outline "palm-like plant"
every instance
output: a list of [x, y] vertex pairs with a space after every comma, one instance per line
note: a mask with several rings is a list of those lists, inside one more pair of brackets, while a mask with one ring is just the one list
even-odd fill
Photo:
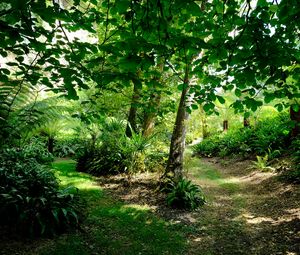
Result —
[[60, 118], [64, 107], [57, 105], [57, 97], [52, 97], [44, 99], [38, 99], [42, 90], [38, 87], [35, 87], [29, 84], [21, 83], [17, 81], [12, 81], [4, 84], [0, 84], [0, 147], [4, 144], [10, 144], [16, 141], [26, 140], [34, 130], [56, 119]]

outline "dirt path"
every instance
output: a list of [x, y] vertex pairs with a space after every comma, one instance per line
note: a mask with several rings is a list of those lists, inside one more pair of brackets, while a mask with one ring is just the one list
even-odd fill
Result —
[[262, 173], [258, 171], [249, 170], [249, 162], [232, 162], [226, 166], [220, 164], [221, 161], [193, 158], [187, 153], [186, 166], [189, 171], [189, 176], [202, 187], [204, 191], [208, 196], [208, 204], [193, 215], [195, 221], [194, 225], [197, 230], [191, 241], [191, 248], [189, 254], [285, 254], [300, 254], [300, 192], [299, 187], [289, 185], [278, 182], [275, 175], [271, 173]]
[[206, 205], [198, 210], [193, 212], [174, 210], [166, 207], [164, 196], [156, 192], [154, 181], [157, 176], [153, 174], [143, 174], [135, 177], [130, 187], [122, 187], [123, 180], [120, 176], [102, 180], [101, 185], [114, 196], [120, 198], [127, 203], [149, 206], [155, 213], [172, 223], [183, 227], [189, 244], [189, 248], [186, 254], [194, 255], [233, 255], [238, 254], [261, 255], [282, 254], [291, 255], [300, 254], [300, 191], [299, 186], [293, 186], [279, 182], [274, 174], [255, 171], [249, 169], [250, 162], [227, 162], [214, 159], [199, 159], [186, 152], [185, 167], [188, 171], [189, 178], [202, 187], [208, 201]]

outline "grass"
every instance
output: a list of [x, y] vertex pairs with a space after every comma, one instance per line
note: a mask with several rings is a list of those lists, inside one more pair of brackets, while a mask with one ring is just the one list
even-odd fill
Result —
[[160, 219], [152, 214], [146, 206], [129, 205], [115, 200], [97, 185], [96, 179], [87, 174], [75, 172], [75, 163], [71, 160], [59, 160], [53, 163], [53, 168], [63, 187], [71, 185], [79, 188], [81, 196], [87, 201], [87, 217], [82, 227], [83, 231], [76, 233], [72, 233], [57, 237], [39, 250], [37, 254], [48, 255], [105, 254], [122, 254], [126, 255], [139, 254], [184, 254], [186, 243], [184, 236], [176, 227]]

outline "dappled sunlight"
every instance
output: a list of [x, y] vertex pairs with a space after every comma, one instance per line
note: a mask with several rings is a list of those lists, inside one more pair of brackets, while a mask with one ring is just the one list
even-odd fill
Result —
[[151, 208], [147, 205], [130, 204], [129, 204], [125, 204], [124, 207], [123, 205], [121, 211], [123, 208], [125, 212], [128, 209], [133, 209], [143, 211], [149, 211]]
[[252, 215], [249, 213], [245, 213], [241, 215], [243, 219], [244, 218], [245, 219], [247, 223], [252, 224], [259, 224], [263, 222], [275, 223], [274, 219], [267, 217], [257, 217], [253, 215]]
[[[67, 160], [63, 159], [65, 160], [58, 160], [53, 163], [52, 167], [55, 171], [56, 178], [57, 177], [60, 181], [60, 185], [63, 187], [69, 186], [73, 186], [81, 190], [99, 190], [99, 187], [97, 183], [94, 178], [87, 174], [74, 171], [75, 165], [76, 162], [72, 160]], [[71, 170], [70, 166], [72, 166]]]
[[269, 179], [270, 178], [275, 176], [276, 175], [272, 172], [266, 172], [258, 171], [254, 171], [247, 175], [240, 178], [240, 182], [242, 183], [246, 183], [259, 184], [265, 180]]

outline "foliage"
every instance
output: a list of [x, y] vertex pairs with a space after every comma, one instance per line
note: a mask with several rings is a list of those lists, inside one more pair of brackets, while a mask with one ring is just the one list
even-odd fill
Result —
[[173, 181], [173, 180], [170, 181], [165, 189], [167, 193], [167, 204], [170, 206], [177, 208], [187, 209], [191, 209], [193, 210], [200, 206], [201, 206], [205, 203], [205, 199], [201, 189], [198, 185], [194, 184], [189, 180], [184, 178], [182, 178], [177, 181]]
[[52, 235], [64, 231], [68, 228], [78, 226], [80, 219], [80, 203], [77, 195], [77, 191], [71, 188], [67, 188], [63, 190], [59, 190], [58, 183], [53, 173], [47, 168], [41, 165], [33, 158], [26, 157], [23, 151], [12, 149], [6, 149], [1, 152], [0, 165], [0, 221], [1, 225], [5, 225], [23, 234], [38, 235]]
[[119, 149], [119, 140], [125, 133], [124, 124], [114, 119], [111, 119], [104, 123], [102, 133], [98, 139], [102, 143], [87, 143], [84, 149], [83, 154], [78, 156], [77, 161], [77, 167], [76, 167], [78, 171], [87, 172], [96, 175], [101, 175], [121, 173], [125, 171], [125, 166], [123, 162], [123, 157]]
[[279, 116], [274, 118], [262, 120], [255, 127], [247, 128], [243, 128], [236, 130], [230, 130], [226, 133], [216, 134], [204, 140], [200, 143], [192, 147], [194, 152], [204, 156], [226, 156], [234, 154], [243, 156], [247, 156], [252, 154], [256, 154], [260, 155], [269, 153], [272, 158], [280, 155], [279, 151], [286, 147], [289, 131], [289, 122], [286, 117]]
[[62, 158], [67, 157], [72, 157], [76, 155], [80, 155], [83, 154], [84, 144], [86, 143], [80, 139], [74, 138], [72, 139], [59, 139], [55, 141], [54, 152], [53, 151], [54, 156]]
[[261, 171], [275, 170], [272, 167], [268, 166], [268, 162], [269, 158], [268, 154], [265, 154], [265, 156], [256, 156], [257, 160], [258, 161], [252, 161], [253, 165], [252, 167], [256, 169], [263, 170]]
[[291, 149], [293, 160], [293, 164], [291, 168], [286, 171], [284, 171], [280, 177], [289, 182], [296, 183], [300, 183], [300, 138], [299, 136], [292, 142]]
[[45, 141], [44, 141], [41, 139], [34, 137], [33, 137], [23, 146], [21, 155], [25, 156], [24, 157], [24, 159], [32, 158], [36, 160], [37, 162], [41, 164], [48, 163], [52, 162], [54, 158], [52, 154], [48, 152], [48, 151], [46, 148]]

